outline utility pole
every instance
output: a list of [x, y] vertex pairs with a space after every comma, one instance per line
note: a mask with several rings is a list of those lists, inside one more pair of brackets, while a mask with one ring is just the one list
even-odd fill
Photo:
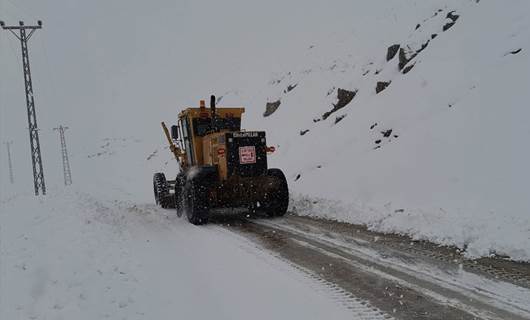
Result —
[[9, 173], [10, 183], [13, 184], [14, 184], [14, 177], [12, 163], [11, 152], [11, 148], [10, 148], [13, 142], [11, 141], [7, 141], [9, 142], [4, 142], [7, 148], [8, 162]]
[[35, 195], [39, 195], [39, 191], [44, 195], [46, 194], [46, 190], [43, 169], [39, 138], [35, 107], [34, 94], [30, 69], [28, 46], [28, 41], [36, 30], [42, 28], [42, 22], [39, 20], [36, 26], [25, 26], [21, 20], [18, 26], [6, 26], [3, 21], [0, 21], [0, 27], [11, 32], [21, 43], [22, 59], [27, 109], [32, 162], [33, 168], [34, 185]]
[[72, 183], [71, 172], [69, 162], [67, 149], [66, 145], [65, 136], [64, 132], [69, 128], [61, 125], [60, 126], [53, 129], [59, 132], [60, 141], [61, 147], [62, 160], [64, 177], [64, 182], [65, 186], [71, 185]]

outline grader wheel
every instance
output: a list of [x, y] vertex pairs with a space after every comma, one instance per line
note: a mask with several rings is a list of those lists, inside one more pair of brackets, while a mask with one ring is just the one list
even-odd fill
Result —
[[153, 177], [153, 187], [155, 199], [155, 203], [163, 208], [175, 208], [175, 200], [173, 195], [169, 191], [169, 185], [163, 173], [155, 173]]
[[272, 217], [277, 216], [284, 216], [287, 212], [289, 200], [289, 195], [287, 181], [283, 172], [279, 169], [267, 169], [267, 176], [271, 177], [272, 179], [276, 180], [277, 186], [273, 191], [269, 191], [267, 195], [267, 201], [263, 205], [266, 214]]

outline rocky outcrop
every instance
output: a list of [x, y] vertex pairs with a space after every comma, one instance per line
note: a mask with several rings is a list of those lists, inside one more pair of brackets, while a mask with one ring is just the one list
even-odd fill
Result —
[[351, 91], [339, 88], [337, 92], [337, 103], [333, 104], [333, 109], [327, 112], [322, 115], [322, 119], [325, 120], [332, 114], [337, 111], [343, 108], [351, 102], [357, 93], [357, 90]]
[[393, 59], [398, 52], [400, 48], [400, 44], [395, 44], [389, 47], [388, 47], [387, 51], [386, 60], [389, 61]]
[[382, 81], [378, 81], [376, 87], [376, 92], [377, 94], [384, 90], [390, 85], [391, 81], [386, 82]]
[[456, 22], [458, 20], [459, 16], [460, 15], [455, 14], [455, 11], [452, 11], [447, 14], [446, 18], [451, 20], [451, 21], [445, 24], [442, 29], [444, 32], [451, 28]]
[[266, 109], [263, 115], [265, 117], [269, 116], [275, 112], [278, 108], [280, 106], [281, 102], [282, 101], [278, 100], [274, 102], [268, 102], [266, 105]]

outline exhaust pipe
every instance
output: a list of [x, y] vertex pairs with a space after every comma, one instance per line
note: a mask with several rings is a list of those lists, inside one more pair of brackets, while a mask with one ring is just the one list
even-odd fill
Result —
[[211, 95], [210, 100], [211, 118], [211, 126], [214, 132], [218, 132], [216, 117], [216, 97], [213, 95]]

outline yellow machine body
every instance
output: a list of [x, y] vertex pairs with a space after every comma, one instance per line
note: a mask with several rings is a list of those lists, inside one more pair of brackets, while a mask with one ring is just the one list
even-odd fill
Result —
[[210, 108], [205, 108], [205, 102], [201, 99], [199, 107], [188, 107], [178, 114], [178, 124], [171, 127], [171, 133], [162, 121], [162, 126], [171, 151], [180, 164], [180, 170], [175, 180], [166, 180], [162, 173], [155, 173], [153, 181], [155, 200], [164, 207], [176, 206], [178, 215], [185, 211], [191, 223], [198, 224], [206, 223], [211, 210], [227, 208], [245, 208], [249, 210], [262, 209], [270, 216], [283, 216], [287, 210], [288, 202], [288, 188], [286, 179], [281, 170], [268, 168], [267, 153], [275, 151], [273, 147], [267, 147], [265, 131], [246, 131], [241, 129], [241, 120], [245, 109], [241, 107], [215, 107], [215, 96], [211, 96]]
[[[224, 137], [226, 132], [239, 131], [242, 115], [246, 110], [241, 107], [235, 107], [217, 108], [215, 112], [215, 117], [221, 122], [225, 122], [232, 121], [240, 124], [235, 127], [229, 128], [222, 128], [217, 132], [206, 133], [205, 135], [196, 134], [198, 130], [197, 126], [197, 122], [204, 118], [207, 121], [212, 118], [212, 110], [209, 108], [202, 107], [198, 108], [188, 108], [182, 111], [178, 116], [181, 141], [181, 150], [186, 161], [181, 161], [180, 164], [184, 170], [191, 166], [202, 166], [207, 165], [218, 166], [220, 180], [225, 180], [228, 178], [226, 153], [227, 149]], [[184, 132], [186, 126], [184, 122], [190, 125], [188, 132]], [[190, 137], [186, 133], [191, 133]]]

